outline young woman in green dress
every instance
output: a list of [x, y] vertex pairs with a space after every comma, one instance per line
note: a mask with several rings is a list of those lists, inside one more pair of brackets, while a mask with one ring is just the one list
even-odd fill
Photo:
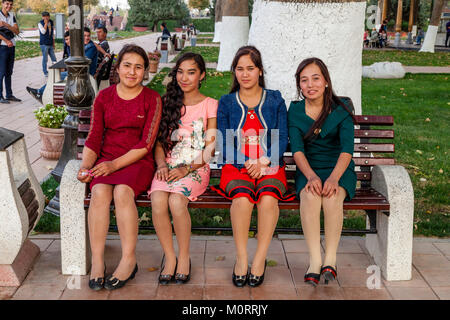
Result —
[[[302, 100], [291, 103], [288, 113], [289, 136], [291, 148], [297, 168], [295, 181], [297, 194], [300, 199], [300, 212], [303, 231], [309, 249], [310, 263], [304, 278], [305, 282], [315, 286], [319, 283], [321, 274], [325, 279], [325, 283], [336, 278], [336, 254], [341, 234], [343, 219], [343, 203], [345, 199], [349, 200], [355, 195], [356, 181], [356, 175], [352, 158], [354, 146], [354, 118], [352, 114], [350, 99], [340, 99], [334, 94], [328, 70], [325, 64], [319, 58], [310, 58], [301, 62], [295, 74], [298, 93]], [[322, 207], [324, 214], [325, 240], [326, 244], [323, 265], [320, 249], [320, 213]]]

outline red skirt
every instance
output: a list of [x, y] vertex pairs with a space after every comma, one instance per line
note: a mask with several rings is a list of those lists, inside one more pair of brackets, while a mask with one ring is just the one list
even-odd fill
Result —
[[295, 193], [291, 194], [287, 194], [287, 180], [284, 166], [279, 168], [275, 173], [271, 174], [265, 175], [260, 179], [252, 179], [247, 172], [246, 168], [239, 169], [230, 164], [227, 164], [222, 167], [221, 178], [219, 186], [211, 186], [211, 189], [226, 198], [231, 200], [240, 197], [247, 197], [251, 203], [258, 203], [260, 199], [263, 195], [269, 195], [276, 198], [281, 201], [290, 201], [295, 199]]

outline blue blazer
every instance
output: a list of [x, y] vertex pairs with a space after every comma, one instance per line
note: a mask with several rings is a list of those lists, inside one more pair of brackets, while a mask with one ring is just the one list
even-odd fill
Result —
[[[241, 130], [245, 123], [248, 111], [248, 107], [239, 99], [239, 91], [225, 95], [222, 96], [219, 102], [217, 114], [217, 124], [219, 132], [222, 134], [222, 142], [218, 136], [217, 149], [220, 153], [218, 160], [219, 167], [225, 164], [232, 164], [238, 168], [244, 167], [244, 162], [250, 159], [241, 152]], [[258, 106], [254, 109], [257, 116], [264, 128], [261, 141], [261, 145], [265, 156], [269, 158], [271, 162], [271, 166], [282, 165], [282, 157], [287, 148], [288, 141], [287, 110], [285, 102], [278, 90], [263, 89], [262, 97]]]

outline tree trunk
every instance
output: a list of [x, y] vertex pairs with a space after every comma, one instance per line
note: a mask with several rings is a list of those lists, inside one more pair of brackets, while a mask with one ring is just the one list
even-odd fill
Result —
[[366, 2], [353, 0], [329, 1], [317, 1], [312, 4], [310, 0], [298, 1], [275, 1], [255, 0], [253, 7], [252, 23], [249, 35], [249, 44], [254, 45], [261, 51], [265, 70], [266, 85], [270, 89], [280, 90], [288, 107], [291, 100], [298, 100], [294, 75], [299, 63], [307, 57], [317, 57], [323, 60], [328, 67], [336, 94], [340, 96], [348, 96], [353, 100], [356, 114], [361, 114], [362, 43], [364, 28]]
[[215, 29], [213, 42], [220, 42], [220, 34], [222, 22], [222, 10], [223, 0], [218, 0], [216, 1], [215, 10]]
[[401, 32], [402, 22], [402, 12], [403, 0], [398, 0], [397, 7], [396, 23], [395, 28], [396, 33], [400, 33]]
[[438, 28], [444, 4], [444, 0], [435, 0], [434, 3], [431, 20], [427, 30], [423, 44], [419, 52], [430, 52], [434, 53], [434, 50]]
[[248, 0], [230, 0], [222, 2], [222, 21], [220, 37], [220, 47], [217, 71], [229, 71], [231, 67], [231, 64], [235, 54], [240, 47], [247, 45], [249, 28], [248, 4]]

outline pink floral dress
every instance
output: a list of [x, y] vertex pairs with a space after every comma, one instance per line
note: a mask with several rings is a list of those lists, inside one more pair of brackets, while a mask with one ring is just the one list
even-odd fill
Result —
[[[192, 106], [186, 106], [186, 112], [181, 118], [178, 133], [178, 138], [179, 142], [174, 146], [171, 152], [166, 158], [166, 162], [170, 170], [184, 164], [190, 164], [201, 155], [205, 147], [205, 132], [207, 128], [207, 118], [217, 118], [218, 101], [208, 97], [200, 103]], [[162, 191], [182, 194], [187, 197], [190, 201], [195, 201], [200, 195], [204, 193], [209, 184], [210, 172], [209, 164], [205, 164], [204, 166], [192, 172], [183, 178], [175, 182], [169, 182], [157, 180], [155, 174], [148, 195], [155, 191]]]

